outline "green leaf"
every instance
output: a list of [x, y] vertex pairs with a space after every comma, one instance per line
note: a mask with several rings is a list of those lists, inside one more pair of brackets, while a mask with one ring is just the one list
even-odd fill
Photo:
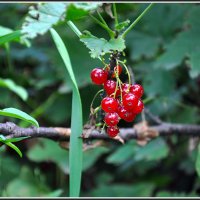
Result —
[[[11, 197], [15, 196], [16, 197], [46, 197], [54, 191], [48, 187], [46, 182], [45, 181], [44, 182], [45, 178], [43, 175], [37, 168], [33, 170], [34, 169], [29, 168], [26, 166], [21, 166], [21, 170], [19, 171], [18, 172], [18, 176], [13, 177], [14, 179], [7, 184], [5, 186], [6, 192], [5, 196]], [[10, 166], [10, 168], [14, 167], [16, 166]]]
[[39, 125], [37, 121], [32, 117], [26, 113], [22, 111], [15, 108], [6, 108], [2, 110], [0, 110], [0, 115], [5, 116], [16, 118], [26, 121], [36, 126], [37, 127], [39, 127]]
[[130, 24], [130, 20], [126, 20], [122, 22], [117, 24], [115, 27], [115, 28], [117, 31], [121, 31], [125, 28]]
[[144, 196], [148, 197], [152, 195], [153, 189], [156, 187], [153, 185], [154, 184], [142, 182], [144, 183], [137, 183], [133, 185], [119, 184], [107, 184], [105, 185], [103, 184], [91, 191], [90, 194], [91, 196], [100, 197], [144, 197]]
[[[26, 136], [26, 137], [12, 138], [8, 139], [4, 139], [5, 142], [17, 142], [21, 141], [30, 137], [31, 136]], [[1, 138], [0, 141], [3, 141]]]
[[0, 27], [0, 36], [2, 36], [13, 32], [13, 30], [9, 28], [1, 26]]
[[101, 3], [97, 2], [99, 3], [95, 2], [91, 3], [92, 2], [88, 3], [84, 2], [82, 3], [73, 3], [74, 6], [80, 9], [82, 9], [86, 11], [91, 11], [96, 9], [103, 4]]
[[83, 154], [83, 169], [84, 171], [91, 167], [98, 159], [101, 155], [108, 152], [109, 150], [108, 148], [104, 147], [97, 147], [97, 148], [86, 150]]
[[58, 189], [54, 191], [49, 193], [47, 196], [50, 197], [59, 197], [63, 192], [63, 190], [62, 189]]
[[14, 31], [12, 32], [2, 36], [0, 36], [0, 45], [4, 44], [13, 40], [15, 40], [22, 36], [22, 35], [21, 31]]
[[[38, 143], [31, 148], [29, 150], [27, 154], [28, 158], [32, 161], [39, 163], [40, 162], [51, 161], [58, 165], [61, 170], [66, 174], [70, 173], [69, 172], [69, 164], [68, 159], [69, 155], [68, 151], [65, 150], [60, 147], [58, 143], [49, 139], [40, 139]], [[66, 158], [67, 156], [67, 160]]]
[[10, 147], [17, 152], [20, 157], [22, 157], [22, 154], [18, 147], [14, 145], [14, 144], [9, 141], [9, 139], [7, 139], [2, 135], [0, 135], [0, 142], [4, 143], [5, 144]]
[[113, 153], [108, 157], [107, 156], [106, 162], [108, 163], [117, 164], [121, 164], [130, 158], [134, 156], [135, 152], [138, 150], [139, 146], [134, 143], [136, 142], [130, 142], [126, 144], [119, 148]]
[[5, 87], [9, 89], [15, 93], [23, 99], [24, 101], [27, 100], [28, 96], [28, 94], [27, 91], [22, 87], [15, 84], [17, 83], [15, 83], [10, 79], [4, 79], [0, 78], [0, 87]]
[[199, 195], [194, 192], [188, 193], [182, 192], [178, 192], [164, 191], [159, 191], [156, 195], [156, 197], [199, 197], [197, 196]]
[[91, 34], [91, 33], [87, 31], [86, 30], [84, 35], [83, 33], [80, 37], [80, 41], [82, 41], [86, 46], [86, 47], [90, 49], [90, 53], [92, 58], [97, 58], [111, 52], [116, 50], [120, 52], [124, 50], [125, 48], [125, 42], [123, 38], [119, 37], [116, 39], [110, 39], [108, 42], [106, 39], [102, 38], [98, 38]]
[[29, 138], [30, 136], [23, 137], [15, 138], [5, 139], [7, 138], [3, 136], [5, 135], [0, 135], [0, 142], [18, 142], [25, 139]]
[[[133, 50], [129, 52], [132, 60], [138, 60], [143, 56], [146, 58], [151, 58], [155, 55], [158, 50], [160, 42], [160, 39], [154, 35], [149, 34], [135, 30], [133, 33], [134, 34], [127, 35], [127, 46]], [[147, 50], [148, 48], [148, 52]]]
[[137, 161], [143, 160], [143, 159], [148, 161], [157, 160], [165, 158], [168, 154], [169, 153], [169, 149], [167, 145], [164, 141], [163, 139], [159, 138], [149, 142], [146, 146], [142, 147], [139, 149], [138, 150], [134, 157], [134, 160]]
[[23, 33], [26, 35], [23, 37], [28, 38], [35, 38], [38, 34], [42, 35], [48, 31], [52, 26], [65, 19], [64, 16], [67, 6], [67, 4], [65, 3], [40, 3], [35, 6], [31, 6], [29, 9], [29, 12], [27, 17], [26, 17], [24, 22], [22, 26], [22, 33]]
[[22, 153], [18, 147], [12, 143], [10, 142], [5, 142], [5, 144], [17, 152], [20, 157], [22, 157]]
[[103, 4], [101, 3], [72, 3], [67, 7], [67, 11], [66, 18], [68, 20], [77, 20], [82, 18], [88, 15], [90, 11], [92, 11], [96, 9], [101, 5]]
[[52, 37], [61, 56], [68, 72], [70, 76], [73, 86], [72, 107], [71, 127], [70, 146], [69, 158], [70, 168], [70, 197], [75, 197], [79, 196], [80, 190], [81, 179], [82, 163], [82, 140], [80, 137], [82, 133], [83, 129], [82, 124], [82, 107], [81, 100], [76, 80], [73, 71], [71, 64], [71, 62], [66, 48], [62, 40], [58, 34], [54, 29], [49, 30], [51, 31]]
[[175, 38], [173, 42], [169, 44], [166, 48], [166, 52], [159, 57], [157, 61], [155, 66], [160, 67], [164, 67], [164, 68], [169, 70], [174, 68], [180, 65], [184, 59], [189, 58], [188, 63], [190, 66], [190, 74], [191, 78], [193, 78], [197, 77], [200, 73], [199, 61], [200, 53], [200, 41], [199, 37], [200, 33], [200, 22], [198, 19], [200, 16], [200, 8], [198, 7], [193, 7], [195, 8], [191, 9], [189, 17], [187, 19], [186, 24], [190, 27], [183, 31]]

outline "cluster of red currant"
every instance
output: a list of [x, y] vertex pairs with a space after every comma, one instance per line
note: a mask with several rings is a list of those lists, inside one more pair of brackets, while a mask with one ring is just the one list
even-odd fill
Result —
[[144, 105], [141, 99], [144, 91], [142, 86], [138, 84], [132, 84], [124, 83], [119, 79], [119, 75], [120, 75], [122, 71], [122, 66], [118, 65], [114, 68], [114, 72], [109, 77], [110, 67], [108, 66], [103, 69], [99, 68], [93, 69], [90, 75], [91, 79], [93, 83], [99, 85], [103, 85], [104, 90], [107, 95], [102, 99], [101, 104], [101, 108], [105, 113], [104, 121], [107, 127], [106, 133], [111, 137], [116, 137], [119, 132], [119, 128], [116, 126], [121, 118], [127, 122], [131, 122], [135, 119], [136, 115], [142, 112]]

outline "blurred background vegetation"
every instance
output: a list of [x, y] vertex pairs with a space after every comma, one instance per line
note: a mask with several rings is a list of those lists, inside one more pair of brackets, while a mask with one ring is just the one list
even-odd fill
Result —
[[[153, 98], [145, 106], [164, 121], [170, 122], [199, 124], [200, 91], [200, 54], [200, 4], [188, 4], [162, 3], [154, 6], [127, 36], [126, 41], [127, 48], [125, 52], [128, 65], [133, 69], [136, 81], [144, 86], [145, 93], [144, 98]], [[99, 197], [174, 196], [200, 196], [200, 183], [197, 171], [198, 165], [196, 161], [198, 154], [197, 147], [190, 150], [192, 138], [186, 137], [171, 136], [163, 138], [157, 138], [143, 147], [138, 146], [135, 141], [129, 141], [124, 145], [109, 141], [102, 146], [84, 151], [83, 168], [83, 175], [81, 189], [81, 196]], [[15, 94], [6, 88], [0, 87], [0, 108], [13, 107], [23, 110], [37, 119], [41, 126], [70, 127], [71, 101], [71, 88], [69, 80], [65, 78], [65, 69], [49, 33], [31, 40], [31, 48], [13, 41], [8, 48], [0, 47], [0, 77], [12, 79], [16, 84], [25, 88], [29, 95], [27, 101], [24, 101]], [[67, 162], [68, 152], [60, 147], [58, 143], [47, 139], [32, 139], [18, 142], [17, 146], [23, 151], [23, 159], [19, 158], [13, 150], [4, 146], [0, 148], [0, 196], [12, 197], [37, 196], [62, 197], [68, 195], [69, 163]], [[83, 107], [83, 119], [86, 124], [89, 114], [89, 107], [94, 95], [100, 88], [91, 84], [90, 71], [97, 66], [102, 66], [99, 60], [90, 57], [88, 50], [66, 24], [66, 21], [56, 25], [56, 29], [64, 41], [68, 49], [74, 71], [80, 90]], [[18, 30], [21, 26], [31, 4], [19, 3], [0, 4], [0, 26]], [[148, 4], [116, 3], [120, 21], [128, 19], [133, 21]], [[92, 21], [91, 17], [85, 17], [73, 21], [81, 31], [88, 30], [95, 36], [107, 38], [105, 31]], [[105, 20], [112, 26], [113, 20], [109, 15], [104, 13]], [[134, 123], [121, 123], [120, 127], [131, 127]], [[10, 121], [11, 119], [0, 117], [1, 122]], [[141, 120], [140, 114], [134, 124]], [[12, 120], [20, 125], [18, 120]]]

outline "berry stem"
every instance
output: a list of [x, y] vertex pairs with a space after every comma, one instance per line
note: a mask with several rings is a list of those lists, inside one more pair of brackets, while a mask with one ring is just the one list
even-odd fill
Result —
[[101, 130], [100, 134], [103, 134], [103, 130], [105, 129], [106, 124], [105, 121]]
[[122, 101], [122, 89], [121, 85], [122, 81], [118, 78], [120, 77], [116, 78], [119, 79], [119, 83], [120, 93], [121, 103]]
[[129, 71], [127, 67], [124, 62], [123, 62], [119, 60], [117, 61], [121, 63], [122, 63], [124, 67], [126, 70], [128, 77], [128, 81], [129, 85], [128, 90], [130, 89], [131, 83], [131, 79]]
[[115, 89], [114, 98], [116, 98], [116, 93], [118, 88], [119, 80], [117, 78], [116, 88]]
[[[95, 95], [92, 101], [90, 106], [90, 110], [92, 114], [95, 114], [97, 112], [93, 112], [93, 105], [94, 101], [98, 95], [99, 94], [105, 90], [102, 89], [98, 91]], [[95, 108], [95, 110], [96, 110], [96, 109]]]

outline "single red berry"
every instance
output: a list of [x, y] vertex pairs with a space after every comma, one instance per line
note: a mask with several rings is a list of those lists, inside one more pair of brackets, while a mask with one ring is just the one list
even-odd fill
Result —
[[108, 72], [100, 68], [97, 68], [93, 69], [90, 75], [92, 82], [98, 85], [100, 85], [106, 82], [108, 76]]
[[116, 76], [115, 72], [116, 73], [118, 74], [118, 77], [122, 72], [122, 67], [120, 65], [116, 65], [118, 66], [114, 67], [114, 73], [112, 74], [112, 78], [115, 78]]
[[130, 87], [130, 92], [137, 96], [139, 98], [141, 98], [144, 92], [143, 87], [139, 84], [135, 84]]
[[107, 112], [113, 112], [117, 111], [118, 105], [118, 101], [115, 99], [111, 97], [105, 97], [101, 102], [101, 106], [104, 111]]
[[125, 109], [130, 110], [132, 110], [137, 106], [138, 102], [139, 99], [134, 94], [130, 93], [124, 95], [122, 101], [123, 99], [123, 104]]
[[114, 137], [117, 136], [118, 132], [119, 134], [119, 128], [115, 126], [111, 126], [107, 128], [107, 133], [110, 137]]
[[126, 121], [129, 122], [131, 122], [135, 119], [136, 115], [137, 114], [135, 114], [131, 111], [126, 110], [123, 106], [119, 106], [118, 109], [118, 114], [120, 117], [121, 118]]
[[133, 111], [136, 115], [137, 114], [141, 113], [144, 108], [144, 104], [143, 104], [142, 100], [139, 100], [137, 105], [134, 109]]
[[107, 80], [104, 84], [104, 88], [107, 94], [110, 95], [114, 93], [116, 88], [116, 82], [112, 80]]
[[124, 95], [128, 93], [129, 92], [128, 87], [129, 89], [129, 84], [127, 83], [123, 83], [122, 86], [122, 95]]
[[116, 113], [106, 113], [105, 117], [104, 118], [105, 123], [109, 126], [114, 126], [118, 124], [119, 120], [119, 115]]

